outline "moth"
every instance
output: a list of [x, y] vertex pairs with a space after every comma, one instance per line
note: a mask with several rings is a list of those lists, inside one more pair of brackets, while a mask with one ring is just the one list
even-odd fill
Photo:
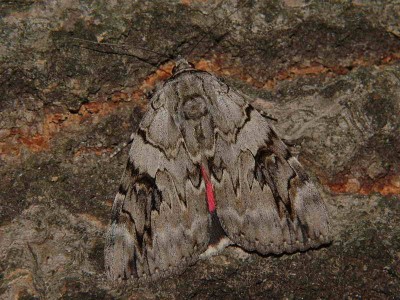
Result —
[[150, 108], [141, 121], [138, 130], [134, 133], [128, 161], [112, 209], [112, 220], [106, 235], [105, 258], [106, 273], [110, 279], [130, 279], [147, 281], [180, 273], [187, 267], [209, 253], [231, 244], [262, 254], [290, 253], [315, 248], [330, 241], [327, 209], [316, 188], [298, 161], [278, 136], [265, 117], [233, 89], [210, 73], [198, 70], [182, 58], [177, 63], [170, 78], [158, 88], [151, 99]]

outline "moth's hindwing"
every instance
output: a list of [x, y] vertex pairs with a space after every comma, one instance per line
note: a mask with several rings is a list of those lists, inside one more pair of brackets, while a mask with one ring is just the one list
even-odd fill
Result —
[[156, 92], [134, 138], [127, 165], [113, 207], [112, 222], [107, 233], [105, 255], [107, 276], [114, 279], [119, 278], [153, 279], [182, 271], [187, 266], [195, 262], [206, 250], [212, 235], [213, 224], [218, 224], [231, 241], [249, 251], [257, 251], [263, 254], [289, 252], [316, 247], [329, 241], [327, 210], [317, 190], [299, 163], [290, 153], [263, 116], [234, 91], [211, 74], [189, 68], [182, 68]]

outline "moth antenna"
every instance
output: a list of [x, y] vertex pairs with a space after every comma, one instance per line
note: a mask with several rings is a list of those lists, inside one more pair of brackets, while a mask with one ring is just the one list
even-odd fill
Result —
[[[142, 57], [133, 54], [128, 52], [122, 52], [111, 50], [106, 50], [96, 49], [91, 47], [87, 47], [82, 45], [73, 45], [75, 46], [92, 51], [107, 54], [125, 56], [132, 57], [155, 68], [160, 70], [165, 73], [171, 76], [172, 74], [159, 66], [159, 64], [152, 63]], [[100, 45], [104, 44], [105, 45], [106, 44], [102, 43], [92, 42], [95, 44]]]
[[117, 146], [117, 150], [112, 153], [109, 158], [110, 158], [110, 159], [114, 157], [118, 154], [129, 145], [133, 142], [133, 136], [132, 134], [128, 141], [123, 143], [118, 147]]
[[[225, 20], [229, 18], [236, 13], [242, 8], [246, 6], [252, 0], [247, 0], [243, 5], [239, 7], [230, 14], [225, 18], [213, 25], [211, 26], [215, 28], [216, 27], [223, 23]], [[211, 31], [212, 30], [209, 30], [205, 33], [201, 36], [201, 37], [195, 44], [191, 49], [187, 56], [188, 57], [190, 56], [195, 49], [204, 39]], [[228, 32], [222, 35], [223, 38], [229, 34], [231, 32]], [[221, 1], [219, 5], [217, 7], [221, 6], [224, 1]], [[210, 50], [208, 49], [206, 53]]]
[[150, 49], [144, 47], [136, 46], [132, 46], [125, 44], [120, 44], [103, 42], [99, 42], [73, 37], [71, 39], [75, 40], [92, 44], [101, 45], [111, 46], [118, 47], [123, 47], [134, 48], [150, 52], [161, 56], [165, 58], [171, 59], [174, 58], [170, 55]]

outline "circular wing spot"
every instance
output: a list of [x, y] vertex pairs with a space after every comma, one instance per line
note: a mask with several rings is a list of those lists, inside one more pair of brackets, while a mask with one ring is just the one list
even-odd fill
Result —
[[184, 103], [183, 108], [183, 112], [185, 119], [189, 119], [196, 120], [200, 118], [206, 114], [207, 112], [207, 107], [205, 102], [203, 98], [198, 96], [191, 98]]

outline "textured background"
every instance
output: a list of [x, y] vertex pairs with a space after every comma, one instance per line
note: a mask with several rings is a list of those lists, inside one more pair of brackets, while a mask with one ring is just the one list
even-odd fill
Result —
[[[367, 0], [320, 1], [296, 0], [270, 1], [217, 1], [195, 0], [167, 1], [137, 1], [20, 0], [0, 2], [0, 299], [98, 299], [213, 298], [316, 299], [400, 299], [400, 8], [399, 1]], [[249, 96], [253, 104], [279, 120], [273, 123], [280, 135], [294, 144], [292, 149], [317, 183], [331, 213], [334, 241], [331, 246], [314, 251], [278, 256], [240, 255], [233, 249], [190, 268], [182, 275], [140, 289], [130, 285], [111, 285], [103, 276], [103, 234], [109, 220], [111, 206], [127, 156], [127, 149], [110, 160], [110, 155], [135, 129], [147, 106], [146, 96], [158, 82], [166, 79], [178, 55], [184, 56], [201, 68], [220, 76], [229, 84]]]

